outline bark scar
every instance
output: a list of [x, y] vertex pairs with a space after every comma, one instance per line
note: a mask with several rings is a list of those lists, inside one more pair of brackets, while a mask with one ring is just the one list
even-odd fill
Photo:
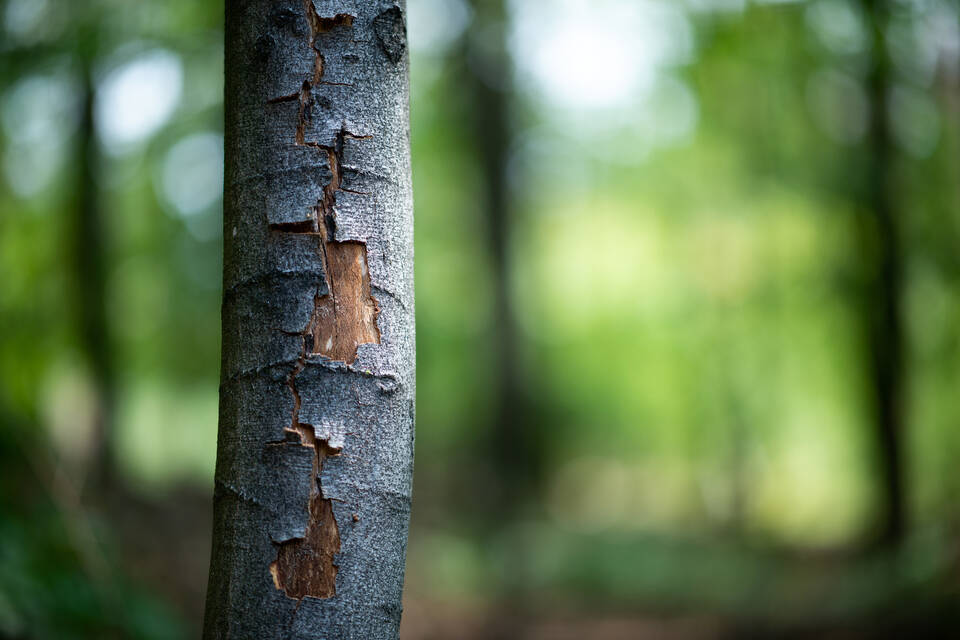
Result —
[[317, 217], [323, 220], [318, 225], [329, 293], [316, 299], [312, 327], [313, 353], [351, 364], [355, 361], [358, 345], [368, 343], [380, 343], [380, 333], [377, 323], [380, 307], [371, 292], [366, 246], [363, 242], [350, 241], [338, 242], [333, 239], [336, 229], [336, 219], [333, 207], [342, 181], [341, 165], [343, 142], [348, 133], [342, 128], [338, 133], [333, 148], [327, 150], [332, 177], [316, 210]]
[[299, 105], [294, 144], [314, 147], [326, 154], [332, 176], [308, 220], [270, 225], [277, 232], [315, 235], [324, 264], [327, 293], [320, 294], [322, 282], [318, 284], [314, 299], [314, 308], [308, 323], [300, 335], [302, 339], [301, 354], [287, 381], [294, 403], [290, 425], [284, 429], [288, 435], [314, 451], [308, 521], [304, 536], [280, 543], [276, 559], [269, 567], [274, 586], [291, 598], [301, 600], [305, 597], [330, 598], [336, 595], [336, 555], [340, 549], [339, 527], [333, 512], [331, 498], [325, 497], [321, 483], [324, 460], [340, 454], [340, 449], [331, 446], [326, 439], [318, 439], [312, 425], [301, 423], [299, 419], [301, 400], [296, 378], [305, 368], [307, 355], [319, 355], [351, 365], [354, 361], [360, 344], [381, 342], [377, 320], [380, 307], [371, 292], [366, 244], [358, 241], [336, 241], [335, 196], [341, 190], [343, 146], [346, 137], [357, 138], [341, 127], [330, 146], [305, 141], [306, 128], [312, 117], [313, 98], [312, 87], [322, 82], [325, 59], [316, 46], [317, 35], [339, 27], [352, 27], [354, 16], [347, 14], [338, 14], [330, 19], [318, 16], [311, 0], [304, 0], [304, 7], [310, 28], [309, 43], [315, 55], [311, 76], [303, 81], [298, 93], [277, 98], [271, 102], [298, 100]]
[[317, 47], [317, 36], [339, 27], [352, 27], [354, 16], [343, 12], [327, 19], [318, 15], [311, 0], [304, 0], [304, 7], [310, 29], [309, 44], [315, 55], [313, 74], [303, 81], [299, 92], [271, 99], [270, 103], [298, 101], [298, 117], [295, 133], [295, 145], [314, 147], [326, 154], [331, 176], [309, 218], [301, 221], [271, 224], [271, 229], [280, 232], [314, 235], [318, 236], [318, 247], [323, 258], [327, 289], [326, 295], [316, 295], [313, 315], [305, 332], [308, 336], [307, 352], [350, 364], [354, 363], [359, 344], [379, 344], [381, 337], [377, 322], [379, 306], [371, 291], [367, 248], [365, 243], [358, 241], [336, 241], [336, 205], [337, 192], [351, 190], [343, 188], [342, 163], [345, 139], [363, 139], [370, 136], [354, 135], [341, 126], [330, 145], [306, 140], [307, 125], [312, 121], [315, 102], [312, 91], [315, 85], [322, 83], [325, 59]]
[[329, 598], [335, 596], [337, 567], [334, 560], [340, 549], [339, 528], [332, 510], [332, 499], [324, 497], [320, 478], [324, 462], [328, 457], [338, 455], [341, 449], [330, 446], [327, 440], [317, 438], [313, 426], [299, 421], [301, 398], [296, 382], [297, 377], [305, 366], [307, 351], [307, 336], [305, 332], [301, 337], [303, 344], [298, 362], [288, 377], [287, 383], [294, 400], [290, 425], [283, 430], [292, 439], [299, 439], [299, 445], [313, 449], [314, 454], [311, 472], [311, 488], [308, 509], [309, 515], [304, 537], [284, 541], [278, 545], [277, 559], [271, 563], [269, 570], [275, 586], [279, 590], [283, 590], [288, 597], [299, 600], [306, 596], [318, 598]]
[[338, 568], [334, 561], [340, 549], [340, 539], [339, 528], [332, 510], [332, 499], [324, 497], [319, 477], [326, 458], [340, 454], [340, 450], [330, 446], [326, 440], [316, 438], [312, 426], [295, 422], [295, 426], [288, 430], [294, 430], [300, 437], [300, 445], [312, 448], [314, 452], [309, 510], [309, 518], [304, 537], [283, 542], [279, 546], [276, 560], [269, 567], [276, 588], [283, 590], [288, 597], [299, 600], [307, 596], [318, 598], [330, 598], [336, 595], [336, 577]]

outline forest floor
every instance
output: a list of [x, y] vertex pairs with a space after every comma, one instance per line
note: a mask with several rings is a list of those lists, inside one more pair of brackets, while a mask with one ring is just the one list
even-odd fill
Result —
[[[717, 612], [707, 607], [686, 606], [667, 609], [651, 606], [625, 607], [621, 601], [597, 607], [598, 594], [574, 594], [562, 601], [537, 605], [533, 611], [517, 611], [509, 602], [497, 603], [475, 600], [445, 600], [430, 591], [422, 576], [413, 575], [414, 587], [405, 593], [401, 640], [564, 640], [568, 639], [624, 640], [628, 639], [703, 640], [738, 638], [778, 638], [879, 639], [909, 637], [922, 638], [960, 638], [960, 601], [949, 594], [934, 599], [904, 600], [903, 605], [858, 617], [828, 620], [813, 610], [806, 616], [782, 616], [782, 612], [757, 610], [765, 605], [734, 611]], [[200, 638], [209, 558], [212, 517], [209, 493], [195, 489], [184, 489], [151, 498], [129, 492], [115, 493], [105, 504], [105, 515], [119, 541], [120, 560], [131, 578], [162, 599], [182, 622], [185, 638]]]

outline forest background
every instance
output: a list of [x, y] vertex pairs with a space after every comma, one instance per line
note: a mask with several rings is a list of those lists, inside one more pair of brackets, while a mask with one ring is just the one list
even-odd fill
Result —
[[[418, 373], [416, 473], [402, 637], [713, 637], [837, 631], [861, 637], [957, 631], [960, 587], [960, 109], [960, 12], [950, 0], [641, 0], [408, 0], [416, 250]], [[223, 4], [182, 0], [4, 0], [0, 13], [0, 638], [197, 638], [208, 567], [219, 360], [222, 176]]]

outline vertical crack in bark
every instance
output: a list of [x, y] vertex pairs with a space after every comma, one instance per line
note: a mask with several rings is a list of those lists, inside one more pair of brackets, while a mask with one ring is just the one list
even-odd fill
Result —
[[[277, 558], [271, 568], [277, 587], [283, 589], [287, 596], [299, 600], [306, 596], [318, 598], [330, 598], [336, 595], [336, 576], [338, 568], [334, 561], [335, 555], [340, 549], [340, 539], [339, 530], [333, 513], [331, 500], [323, 496], [318, 478], [324, 461], [328, 456], [337, 455], [340, 451], [329, 446], [326, 441], [314, 439], [310, 445], [314, 448], [315, 454], [313, 467], [314, 481], [309, 507], [309, 521], [303, 538], [288, 541], [279, 547]], [[313, 432], [310, 428], [300, 433]]]
[[342, 128], [338, 133], [333, 147], [326, 149], [332, 177], [316, 210], [317, 216], [322, 221], [318, 223], [328, 287], [328, 294], [316, 300], [312, 332], [313, 352], [348, 363], [354, 362], [359, 344], [380, 343], [380, 334], [377, 324], [379, 309], [376, 299], [371, 294], [366, 244], [353, 241], [337, 242], [331, 239], [337, 229], [333, 206], [342, 182], [341, 166], [343, 143], [348, 133]]
[[317, 439], [312, 425], [299, 422], [301, 398], [296, 382], [297, 377], [304, 367], [306, 362], [308, 326], [302, 337], [303, 345], [299, 359], [287, 380], [294, 402], [290, 425], [283, 430], [293, 438], [299, 438], [299, 445], [311, 448], [314, 453], [311, 475], [311, 488], [308, 510], [309, 516], [304, 537], [283, 542], [279, 545], [277, 558], [269, 568], [275, 587], [283, 590], [288, 597], [300, 600], [304, 597], [329, 598], [335, 596], [337, 567], [333, 560], [340, 548], [339, 529], [332, 510], [332, 500], [324, 497], [320, 480], [323, 464], [327, 457], [338, 455], [340, 450], [331, 446], [325, 439]]
[[285, 429], [288, 434], [299, 437], [300, 445], [313, 448], [314, 454], [311, 476], [311, 492], [308, 511], [309, 517], [304, 537], [286, 541], [279, 546], [277, 558], [269, 567], [276, 589], [283, 589], [288, 597], [300, 600], [304, 597], [329, 598], [335, 596], [337, 567], [333, 560], [340, 547], [339, 529], [332, 510], [332, 500], [324, 497], [320, 480], [323, 464], [327, 457], [339, 454], [340, 450], [329, 445], [326, 440], [317, 439], [312, 425], [301, 423], [299, 419], [301, 400], [296, 384], [296, 377], [304, 367], [306, 354], [306, 341], [300, 359], [288, 379], [294, 403], [290, 426]]
[[323, 18], [319, 16], [311, 0], [303, 0], [304, 7], [310, 29], [310, 45], [314, 52], [314, 61], [313, 84], [320, 84], [324, 73], [325, 58], [317, 48], [315, 40], [318, 34], [325, 33], [338, 26], [352, 27], [354, 16], [346, 13], [340, 13], [330, 18]]
[[315, 294], [313, 314], [303, 332], [301, 354], [287, 381], [294, 401], [291, 423], [284, 431], [314, 451], [308, 521], [304, 537], [285, 541], [279, 545], [277, 559], [268, 567], [275, 586], [289, 597], [300, 600], [304, 597], [327, 598], [335, 596], [337, 567], [333, 560], [340, 549], [339, 528], [333, 512], [331, 499], [324, 497], [320, 479], [325, 459], [340, 454], [340, 449], [330, 446], [327, 440], [317, 438], [312, 425], [301, 423], [299, 419], [301, 399], [296, 380], [304, 368], [308, 354], [318, 354], [350, 364], [355, 361], [358, 344], [381, 342], [377, 324], [378, 304], [371, 294], [366, 245], [362, 242], [333, 240], [336, 227], [334, 205], [342, 183], [341, 165], [344, 139], [352, 134], [341, 128], [332, 147], [306, 141], [306, 127], [312, 117], [312, 86], [321, 83], [326, 59], [316, 48], [316, 36], [339, 26], [352, 26], [354, 16], [339, 13], [332, 18], [320, 18], [310, 0], [303, 0], [310, 31], [309, 43], [316, 56], [312, 77], [303, 82], [298, 93], [277, 100], [297, 99], [299, 104], [295, 143], [325, 151], [332, 176], [312, 213], [314, 219], [270, 226], [275, 231], [315, 235], [323, 258], [327, 289], [326, 295]]

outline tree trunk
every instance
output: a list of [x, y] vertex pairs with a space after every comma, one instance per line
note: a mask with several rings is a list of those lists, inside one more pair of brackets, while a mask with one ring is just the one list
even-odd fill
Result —
[[408, 73], [404, 3], [362, 0], [228, 0], [226, 14], [224, 281], [220, 417], [214, 504], [214, 536], [204, 638], [225, 638], [395, 638], [398, 634], [412, 482], [415, 376], [412, 205], [409, 156]]
[[901, 308], [903, 293], [903, 272], [900, 228], [895, 209], [894, 154], [888, 121], [887, 96], [890, 89], [890, 65], [884, 35], [889, 13], [886, 0], [863, 0], [871, 24], [872, 42], [870, 71], [867, 79], [872, 119], [869, 133], [867, 174], [862, 202], [869, 215], [863, 227], [863, 251], [866, 275], [865, 309], [872, 416], [875, 425], [882, 508], [878, 536], [881, 546], [894, 546], [902, 539], [906, 524], [903, 439], [904, 423], [904, 341]]
[[95, 88], [92, 76], [92, 55], [85, 51], [80, 54], [83, 89], [80, 124], [77, 136], [77, 173], [73, 225], [68, 239], [73, 268], [74, 289], [74, 305], [79, 331], [79, 344], [93, 383], [96, 412], [90, 459], [86, 461], [88, 470], [94, 472], [93, 480], [103, 486], [110, 482], [115, 464], [113, 422], [116, 394], [116, 381], [110, 328], [107, 310], [107, 282], [106, 263], [108, 235], [99, 200], [99, 152], [95, 138], [94, 110]]
[[463, 50], [466, 66], [464, 81], [470, 100], [468, 115], [472, 129], [472, 143], [480, 169], [486, 242], [492, 273], [493, 297], [493, 323], [491, 341], [495, 377], [491, 428], [482, 436], [485, 458], [493, 468], [488, 486], [492, 505], [498, 514], [513, 517], [525, 502], [535, 497], [536, 486], [543, 469], [540, 436], [537, 425], [532, 419], [518, 324], [512, 298], [512, 274], [511, 241], [516, 221], [516, 203], [510, 191], [511, 151], [512, 142], [510, 86], [512, 78], [506, 41], [507, 11], [504, 0], [472, 0], [473, 22], [464, 36]]

